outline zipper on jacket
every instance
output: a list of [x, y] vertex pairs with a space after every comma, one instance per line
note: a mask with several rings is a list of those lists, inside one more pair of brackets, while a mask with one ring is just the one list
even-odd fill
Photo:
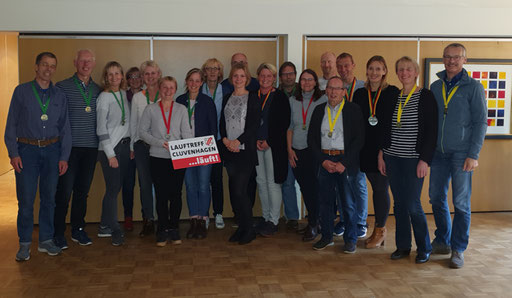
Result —
[[446, 118], [446, 114], [443, 113], [443, 119], [441, 135], [441, 150], [443, 154], [445, 153], [444, 150], [444, 127]]

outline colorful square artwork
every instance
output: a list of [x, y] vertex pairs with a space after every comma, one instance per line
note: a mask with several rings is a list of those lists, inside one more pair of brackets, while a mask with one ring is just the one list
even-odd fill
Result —
[[505, 100], [498, 100], [498, 108], [505, 108]]
[[499, 89], [505, 89], [506, 87], [506, 81], [499, 81]]
[[489, 74], [489, 78], [492, 79], [497, 79], [497, 72], [490, 72]]
[[479, 78], [480, 78], [480, 72], [476, 71], [472, 73], [472, 77], [476, 79]]
[[497, 89], [497, 81], [493, 80], [489, 81], [489, 89]]
[[498, 112], [497, 117], [504, 117], [505, 115], [505, 110], [501, 109], [496, 112]]
[[504, 99], [505, 97], [505, 92], [504, 90], [500, 90], [499, 92], [498, 90], [498, 98]]
[[498, 127], [504, 126], [504, 119], [497, 119], [497, 125], [495, 126], [500, 126]]
[[487, 80], [484, 80], [480, 81], [482, 84], [484, 88], [484, 89], [488, 89], [488, 81]]
[[488, 96], [490, 98], [496, 98], [496, 91], [489, 91]]
[[487, 79], [488, 77], [488, 72], [482, 72], [482, 76], [481, 74], [482, 79]]
[[490, 109], [488, 111], [488, 117], [496, 117], [496, 110]]
[[506, 72], [499, 72], [499, 79], [506, 79]]
[[488, 108], [496, 108], [496, 100], [489, 100], [487, 101], [488, 103]]

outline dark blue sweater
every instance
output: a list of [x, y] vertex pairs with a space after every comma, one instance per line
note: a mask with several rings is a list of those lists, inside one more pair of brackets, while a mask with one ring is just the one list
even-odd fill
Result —
[[[195, 129], [194, 133], [196, 137], [211, 135], [213, 135], [216, 139], [218, 130], [217, 121], [217, 116], [215, 104], [211, 98], [203, 93], [199, 92], [198, 97], [197, 95], [194, 111], [195, 115], [194, 122]], [[188, 92], [176, 98], [176, 102], [182, 104], [186, 107], [188, 107], [188, 100], [189, 96]]]

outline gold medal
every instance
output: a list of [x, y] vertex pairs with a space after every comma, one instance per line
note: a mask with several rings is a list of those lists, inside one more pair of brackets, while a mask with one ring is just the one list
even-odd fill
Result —
[[90, 106], [88, 106], [85, 108], [85, 112], [90, 113], [92, 110]]
[[402, 123], [401, 122], [397, 122], [396, 125], [397, 128], [401, 128], [402, 127]]
[[47, 121], [48, 119], [48, 115], [46, 114], [42, 114], [41, 117], [42, 122], [43, 121]]
[[123, 127], [125, 125], [125, 121], [126, 120], [122, 119], [121, 124]]
[[332, 138], [333, 134], [332, 132], [329, 132], [328, 135], [329, 138]]
[[302, 127], [303, 130], [306, 130], [306, 126], [305, 123]]

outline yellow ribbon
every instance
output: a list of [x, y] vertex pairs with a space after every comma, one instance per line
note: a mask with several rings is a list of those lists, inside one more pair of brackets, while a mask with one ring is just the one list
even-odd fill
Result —
[[458, 85], [454, 87], [450, 93], [449, 94], [447, 99], [446, 94], [446, 89], [444, 81], [442, 87], [442, 92], [444, 103], [444, 108], [445, 106], [444, 113], [445, 114], [447, 114], [448, 106], [449, 103], [459, 87]]
[[[403, 110], [403, 109], [406, 105], [410, 99], [412, 95], [415, 91], [417, 87], [415, 84], [414, 86], [410, 92], [409, 93], [402, 107], [402, 101], [399, 101], [399, 105], [397, 117], [397, 126], [400, 127], [401, 125], [401, 118]], [[402, 97], [403, 95], [403, 88], [399, 96]]]
[[335, 125], [344, 106], [345, 102], [345, 100], [343, 100], [339, 109], [335, 117], [334, 122], [333, 124], [332, 120], [331, 111], [328, 105], [327, 106], [328, 115], [329, 127], [329, 136], [332, 136], [333, 130]]

